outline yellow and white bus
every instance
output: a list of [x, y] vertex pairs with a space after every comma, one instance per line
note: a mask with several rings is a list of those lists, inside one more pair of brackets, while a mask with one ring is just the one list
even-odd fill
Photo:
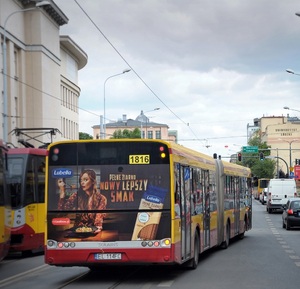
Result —
[[260, 194], [262, 194], [263, 190], [268, 187], [268, 186], [270, 179], [271, 178], [259, 178], [261, 179], [256, 179], [253, 185], [253, 195], [255, 199], [259, 200], [260, 198]]
[[[199, 255], [212, 247], [220, 246], [227, 248], [231, 239], [237, 236], [242, 238], [247, 230], [251, 229], [252, 208], [251, 173], [248, 168], [220, 160], [170, 142], [145, 139], [112, 139], [108, 140], [92, 140], [62, 141], [49, 145], [46, 160], [46, 191], [47, 223], [45, 235], [45, 262], [50, 265], [63, 266], [86, 266], [92, 268], [102, 264], [182, 264], [196, 269], [199, 260]], [[95, 187], [94, 198], [90, 193], [86, 201], [86, 207], [82, 207], [83, 199], [79, 197], [85, 182], [84, 172], [94, 171], [94, 176], [92, 182]], [[95, 199], [102, 202], [102, 206], [92, 207], [91, 203], [97, 203]], [[58, 184], [64, 184], [63, 194]]]

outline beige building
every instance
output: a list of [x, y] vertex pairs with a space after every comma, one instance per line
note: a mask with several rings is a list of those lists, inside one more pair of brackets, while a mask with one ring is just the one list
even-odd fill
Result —
[[[126, 117], [125, 113], [121, 119], [115, 122], [107, 123], [106, 126], [106, 134], [104, 138], [108, 139], [112, 137], [114, 132], [117, 130], [121, 130], [122, 131], [126, 129], [132, 131], [137, 128], [142, 132], [142, 138], [151, 139], [160, 139], [168, 141], [177, 142], [177, 131], [169, 131], [168, 125], [159, 123], [151, 122], [149, 118], [141, 111], [140, 115], [137, 116], [135, 120], [131, 119], [127, 119], [127, 115]], [[100, 133], [100, 125], [94, 125], [93, 128], [93, 138], [95, 139], [102, 138], [103, 133]]]
[[[17, 138], [13, 131], [17, 128], [56, 128], [60, 133], [56, 134], [55, 140], [66, 139], [79, 139], [79, 123], [78, 103], [80, 92], [78, 85], [78, 70], [82, 69], [87, 63], [87, 55], [69, 36], [59, 36], [60, 26], [68, 24], [68, 18], [52, 0], [46, 1], [14, 0], [0, 0], [0, 28], [2, 53], [1, 65], [3, 77], [0, 81], [2, 95], [1, 106], [2, 125], [0, 129], [0, 138], [17, 145]], [[42, 141], [49, 142], [49, 136], [44, 135]]]
[[278, 161], [278, 169], [282, 169], [282, 171], [286, 173], [291, 167], [293, 168], [295, 164], [295, 159], [300, 159], [300, 120], [297, 118], [293, 118], [282, 116], [277, 117], [261, 117], [260, 122], [261, 140], [271, 146], [271, 155], [274, 159]]

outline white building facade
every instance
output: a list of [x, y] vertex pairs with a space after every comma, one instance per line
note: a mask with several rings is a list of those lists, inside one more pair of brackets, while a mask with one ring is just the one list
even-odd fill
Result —
[[297, 118], [293, 118], [282, 116], [262, 117], [260, 120], [260, 128], [261, 138], [262, 142], [266, 142], [270, 147], [270, 155], [276, 160], [277, 164], [277, 170], [281, 170], [286, 173], [293, 173], [293, 169], [296, 164], [296, 159], [300, 159], [300, 120]]
[[[87, 63], [87, 55], [69, 36], [59, 36], [60, 26], [68, 24], [68, 18], [53, 1], [41, 1], [47, 4], [36, 8], [38, 2], [27, 0], [0, 0], [0, 27], [2, 55], [0, 64], [3, 77], [0, 81], [1, 97], [1, 115], [0, 138], [17, 146], [17, 137], [14, 133], [15, 128], [54, 128], [61, 132], [56, 134], [55, 140], [79, 138], [79, 123], [78, 102], [80, 94], [80, 89], [78, 85], [78, 70], [82, 69]], [[44, 135], [42, 141], [49, 142], [49, 136]], [[4, 50], [4, 40], [6, 45]]]

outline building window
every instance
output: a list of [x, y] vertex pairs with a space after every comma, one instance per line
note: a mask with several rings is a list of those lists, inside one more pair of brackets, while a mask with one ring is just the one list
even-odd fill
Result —
[[149, 139], [153, 139], [153, 131], [149, 131], [147, 132], [148, 136], [147, 138]]
[[161, 132], [162, 131], [158, 130], [156, 131], [155, 132], [155, 138], [157, 139], [161, 139]]

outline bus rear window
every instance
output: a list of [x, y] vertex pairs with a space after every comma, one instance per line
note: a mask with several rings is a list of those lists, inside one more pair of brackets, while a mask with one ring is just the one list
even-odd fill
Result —
[[107, 164], [111, 165], [118, 164], [129, 164], [131, 160], [135, 164], [169, 164], [169, 156], [168, 147], [164, 144], [153, 142], [138, 143], [129, 141], [127, 142], [120, 142], [116, 143], [112, 142], [98, 142], [66, 143], [51, 147], [49, 155], [49, 165], [96, 165]]

